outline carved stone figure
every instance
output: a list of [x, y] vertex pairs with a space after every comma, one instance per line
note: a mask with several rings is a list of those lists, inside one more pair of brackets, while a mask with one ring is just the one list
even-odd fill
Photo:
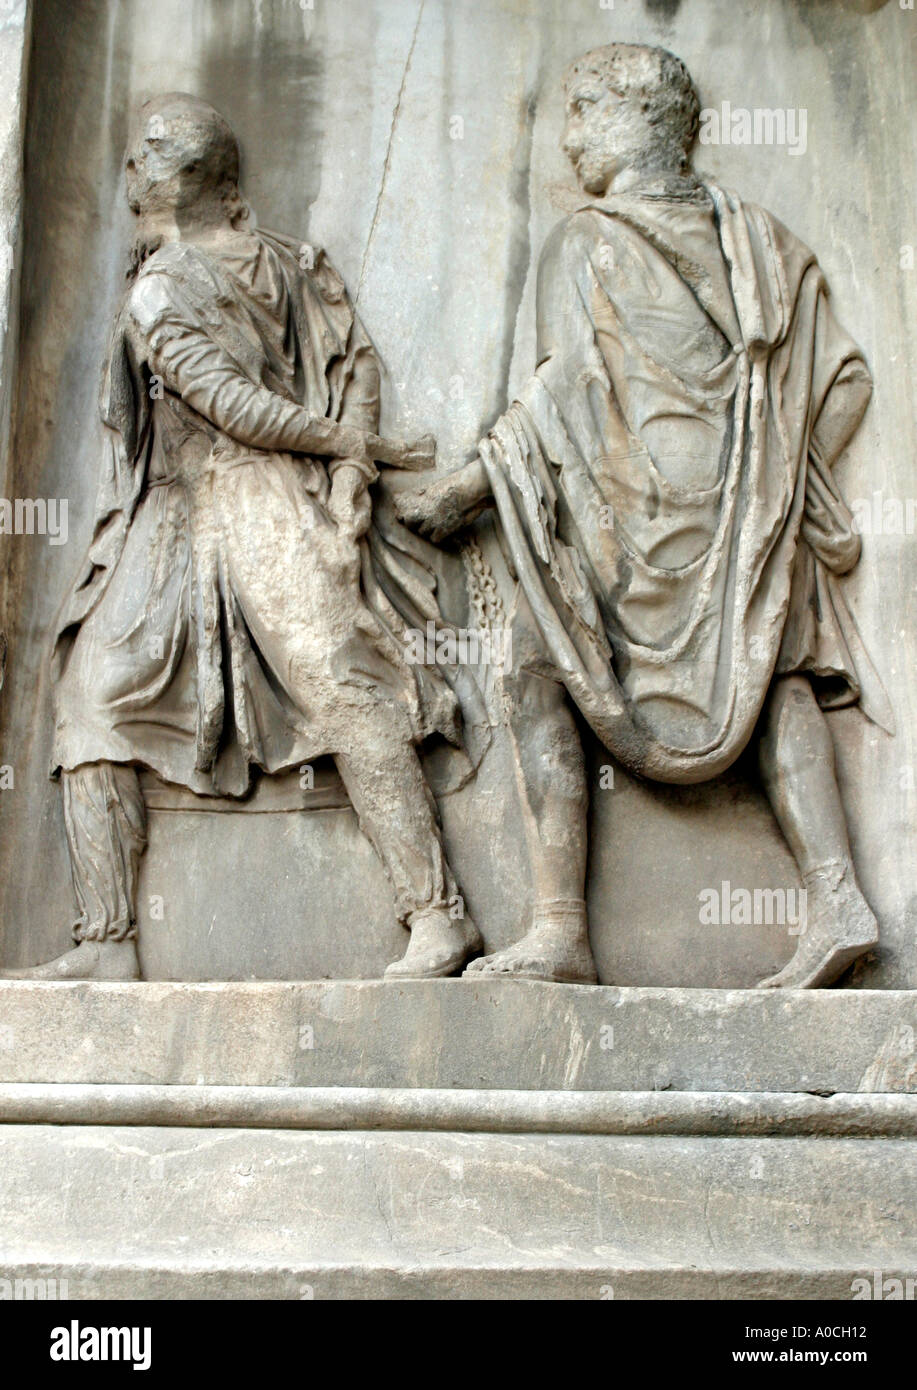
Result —
[[504, 687], [536, 893], [535, 922], [521, 941], [467, 969], [565, 982], [595, 980], [584, 902], [587, 790], [572, 703], [619, 762], [638, 775], [664, 782], [693, 783], [717, 776], [756, 738], [764, 788], [808, 890], [807, 922], [791, 962], [763, 986], [828, 985], [877, 940], [877, 923], [857, 883], [835, 771], [832, 739], [822, 710], [857, 701], [873, 720], [890, 731], [891, 713], [837, 582], [858, 560], [860, 544], [831, 468], [863, 417], [872, 387], [861, 353], [835, 320], [815, 256], [769, 213], [694, 175], [689, 160], [700, 117], [698, 95], [681, 60], [659, 48], [615, 44], [587, 53], [567, 70], [565, 147], [583, 193], [579, 204], [548, 238], [537, 273], [537, 369], [466, 467], [400, 495], [401, 517], [436, 541], [494, 503], [517, 585], [512, 617], [514, 668]]
[[429, 440], [412, 447], [378, 438], [379, 366], [340, 279], [322, 252], [249, 225], [238, 187], [239, 153], [232, 130], [214, 109], [196, 98], [174, 93], [145, 105], [126, 162], [128, 197], [139, 221], [130, 286], [116, 323], [103, 385], [104, 453], [93, 544], [62, 616], [54, 657], [56, 720], [53, 764], [60, 777], [79, 917], [73, 950], [40, 968], [4, 973], [56, 979], [137, 978], [135, 883], [146, 828], [137, 765], [202, 795], [243, 795], [253, 764], [269, 773], [332, 754], [361, 822], [393, 885], [398, 918], [412, 930], [407, 954], [389, 970], [402, 978], [448, 975], [480, 944], [474, 924], [454, 910], [459, 899], [416, 747], [430, 734], [460, 742], [458, 699], [439, 671], [406, 662], [405, 625], [435, 616], [430, 589], [378, 530], [368, 541], [375, 461], [411, 468], [433, 462]]

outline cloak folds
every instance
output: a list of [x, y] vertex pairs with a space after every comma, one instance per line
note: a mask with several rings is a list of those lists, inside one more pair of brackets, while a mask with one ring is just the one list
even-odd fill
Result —
[[437, 758], [436, 790], [451, 791], [473, 772], [488, 737], [486, 716], [471, 671], [408, 664], [405, 629], [440, 621], [432, 548], [399, 525], [385, 505], [375, 507], [371, 531], [357, 542], [337, 527], [327, 507], [334, 461], [308, 455], [306, 419], [335, 421], [375, 432], [378, 421], [378, 365], [341, 280], [320, 251], [307, 269], [300, 264], [300, 243], [260, 229], [231, 250], [212, 255], [182, 242], [161, 248], [142, 266], [118, 318], [103, 382], [104, 451], [92, 542], [84, 566], [62, 610], [52, 661], [57, 716], [52, 771], [98, 761], [139, 763], [198, 794], [242, 796], [249, 788], [251, 764], [273, 773], [339, 749], [350, 718], [368, 703], [387, 702], [412, 742], [438, 734], [454, 745], [450, 758]]
[[585, 207], [560, 224], [547, 242], [538, 273], [538, 369], [480, 448], [500, 514], [507, 559], [526, 596], [551, 666], [605, 746], [630, 770], [672, 784], [700, 782], [727, 769], [748, 743], [774, 674], [808, 672], [823, 707], [859, 701], [869, 718], [891, 732], [891, 709], [836, 582], [859, 558], [859, 537], [829, 469], [866, 410], [871, 386], [863, 358], [832, 316], [822, 275], [812, 253], [767, 213], [711, 185], [688, 198], [625, 194]]

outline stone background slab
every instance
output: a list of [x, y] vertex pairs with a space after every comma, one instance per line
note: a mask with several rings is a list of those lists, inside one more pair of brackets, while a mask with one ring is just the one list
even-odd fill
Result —
[[[699, 167], [774, 211], [819, 252], [841, 318], [863, 345], [877, 381], [873, 405], [839, 473], [848, 498], [917, 496], [913, 355], [917, 324], [917, 270], [903, 268], [901, 247], [917, 242], [912, 140], [917, 17], [892, 1], [870, 13], [848, 0], [619, 1], [607, 10], [592, 0], [360, 0], [359, 4], [325, 0], [163, 0], [34, 0], [16, 421], [8, 495], [69, 498], [70, 541], [56, 548], [34, 535], [8, 545], [10, 663], [1, 713], [0, 762], [15, 767], [15, 789], [0, 791], [0, 958], [11, 965], [49, 957], [65, 946], [72, 912], [58, 790], [46, 780], [51, 718], [45, 661], [55, 613], [87, 544], [98, 450], [97, 387], [110, 321], [121, 292], [130, 227], [119, 171], [129, 109], [159, 90], [184, 87], [213, 101], [235, 125], [244, 151], [244, 187], [260, 222], [328, 245], [387, 364], [386, 427], [437, 431], [444, 467], [462, 461], [533, 366], [533, 266], [571, 180], [559, 148], [562, 67], [586, 48], [613, 38], [663, 43], [687, 60], [706, 104], [807, 108], [807, 148], [801, 157], [775, 147], [703, 147]], [[145, 968], [152, 977], [373, 976], [404, 948], [403, 934], [391, 924], [388, 890], [348, 811], [208, 818], [155, 811], [140, 900]], [[747, 766], [739, 766], [716, 785], [675, 790], [637, 784], [617, 769], [613, 791], [595, 792], [589, 901], [602, 980], [622, 985], [747, 986], [788, 958], [794, 944], [781, 927], [701, 927], [697, 893], [706, 886], [795, 887], [795, 871]], [[851, 710], [832, 716], [859, 871], [884, 927], [881, 957], [856, 978], [863, 987], [917, 986], [914, 865], [917, 628], [914, 537], [867, 536], [863, 562], [845, 590], [895, 704], [899, 735], [891, 741]], [[468, 901], [492, 948], [518, 935], [530, 898], [505, 750], [498, 743], [474, 786], [443, 803], [447, 835]], [[480, 534], [501, 583], [500, 561], [486, 525]]]

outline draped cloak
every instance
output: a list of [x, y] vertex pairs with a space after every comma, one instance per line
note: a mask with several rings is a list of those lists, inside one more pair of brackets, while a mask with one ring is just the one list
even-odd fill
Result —
[[473, 763], [461, 747], [460, 704], [471, 714], [465, 737], [475, 744], [486, 722], [469, 672], [408, 664], [406, 629], [440, 621], [431, 548], [401, 527], [384, 505], [375, 507], [371, 532], [359, 541], [339, 529], [328, 510], [332, 461], [276, 446], [293, 419], [308, 415], [377, 431], [378, 370], [373, 349], [333, 268], [320, 250], [304, 268], [300, 243], [260, 229], [242, 245], [217, 255], [183, 242], [164, 246], [142, 265], [117, 320], [103, 382], [104, 453], [91, 547], [62, 612], [52, 658], [56, 719], [52, 772], [100, 760], [139, 763], [200, 794], [243, 795], [253, 764], [271, 773], [337, 750], [365, 703], [387, 702], [403, 735], [418, 744], [435, 733], [457, 746], [451, 759], [437, 759], [442, 791], [468, 777]]
[[504, 547], [544, 657], [541, 673], [560, 679], [602, 742], [628, 769], [660, 781], [691, 784], [719, 774], [741, 753], [753, 731], [774, 674], [808, 672], [824, 708], [858, 701], [874, 722], [891, 731], [892, 714], [837, 581], [859, 557], [859, 538], [829, 467], [865, 411], [872, 385], [859, 349], [836, 323], [815, 256], [769, 213], [709, 184], [688, 198], [622, 194], [574, 211], [548, 238], [538, 271], [538, 369], [480, 447], [499, 511]]

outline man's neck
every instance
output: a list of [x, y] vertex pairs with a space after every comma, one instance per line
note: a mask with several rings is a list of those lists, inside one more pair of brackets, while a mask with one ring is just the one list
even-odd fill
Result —
[[228, 218], [222, 203], [203, 202], [189, 208], [148, 210], [140, 216], [136, 241], [140, 244], [156, 248], [169, 243], [184, 242], [215, 250], [235, 238], [236, 232]]
[[614, 175], [603, 197], [608, 198], [621, 194], [679, 198], [695, 195], [702, 185], [694, 173], [668, 161], [645, 159], [627, 166]]

